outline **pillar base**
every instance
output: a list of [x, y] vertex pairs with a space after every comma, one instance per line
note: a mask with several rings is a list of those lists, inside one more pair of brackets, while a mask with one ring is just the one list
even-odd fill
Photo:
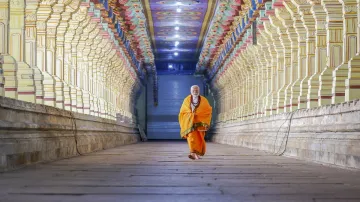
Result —
[[307, 108], [311, 108], [320, 106], [319, 103], [319, 99], [318, 95], [319, 87], [320, 81], [319, 83], [320, 73], [317, 73], [310, 77], [310, 78], [308, 81], [308, 86], [309, 86], [307, 94]]
[[18, 99], [18, 88], [17, 73], [16, 62], [14, 58], [12, 56], [8, 55], [3, 55], [3, 58], [4, 62], [2, 66], [4, 79], [5, 80], [4, 85], [4, 93], [5, 97], [11, 98], [14, 99]]
[[348, 68], [348, 64], [342, 64], [333, 71], [333, 75], [332, 92], [332, 104], [340, 103], [345, 102], [345, 81], [348, 77], [348, 73], [349, 69]]
[[360, 54], [358, 54], [351, 59], [348, 64], [349, 71], [348, 74], [348, 79], [346, 79], [345, 84], [346, 89], [345, 90], [345, 101], [351, 101], [360, 98]]
[[34, 77], [34, 72], [32, 68], [27, 64], [23, 62], [18, 62], [17, 76], [18, 84], [18, 100], [34, 103], [36, 102], [35, 88]]
[[319, 106], [332, 104], [332, 79], [333, 81], [332, 72], [334, 70], [327, 68], [321, 72], [321, 74], [319, 80], [319, 89], [318, 93], [319, 105], [321, 105]]

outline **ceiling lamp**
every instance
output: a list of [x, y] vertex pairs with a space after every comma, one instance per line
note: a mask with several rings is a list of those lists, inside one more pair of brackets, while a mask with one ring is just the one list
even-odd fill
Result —
[[176, 33], [175, 38], [179, 38], [179, 35], [177, 34]]
[[174, 55], [177, 56], [178, 56], [178, 52], [174, 52]]
[[176, 10], [177, 12], [181, 12], [182, 11], [181, 8], [177, 8]]
[[176, 25], [175, 30], [179, 30], [179, 27], [177, 26]]
[[179, 41], [175, 41], [175, 46], [178, 46], [179, 45]]

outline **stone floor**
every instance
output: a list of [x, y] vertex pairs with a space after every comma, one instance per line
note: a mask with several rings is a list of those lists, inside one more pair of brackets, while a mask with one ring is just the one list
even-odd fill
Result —
[[118, 201], [129, 202], [138, 201], [151, 202], [194, 201], [198, 202], [207, 201], [267, 201], [293, 201], [310, 202], [341, 201], [360, 201], [360, 171], [352, 171], [333, 168], [289, 158], [274, 156], [261, 152], [238, 147], [208, 143], [208, 153], [200, 160], [194, 161], [187, 158], [188, 148], [186, 142], [150, 142], [124, 146], [74, 158], [62, 160], [46, 164], [40, 164], [11, 172], [0, 174], [0, 202], [17, 201], [34, 201], [38, 202], [49, 201], [66, 201], [76, 202], [85, 201], [90, 202], [94, 201], [109, 202]]

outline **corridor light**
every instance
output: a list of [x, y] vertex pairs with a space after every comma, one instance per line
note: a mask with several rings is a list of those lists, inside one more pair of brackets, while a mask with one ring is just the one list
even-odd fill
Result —
[[179, 30], [179, 27], [177, 26], [176, 25], [175, 30]]
[[179, 41], [175, 41], [175, 46], [178, 46], [179, 45]]
[[179, 21], [177, 20], [176, 19], [175, 24], [179, 24]]
[[176, 33], [175, 38], [179, 38], [179, 35], [177, 34]]
[[177, 8], [176, 10], [177, 12], [181, 12], [182, 11], [181, 8]]
[[182, 5], [182, 3], [180, 2], [176, 2], [176, 5]]
[[175, 52], [174, 55], [177, 56], [178, 56], [178, 52]]

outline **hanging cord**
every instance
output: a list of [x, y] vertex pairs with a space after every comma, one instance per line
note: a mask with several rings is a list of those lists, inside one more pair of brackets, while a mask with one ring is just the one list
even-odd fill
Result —
[[[277, 132], [276, 137], [274, 144], [274, 150], [273, 150], [275, 155], [281, 156], [285, 153], [289, 137], [291, 126], [293, 115], [300, 109], [297, 109], [289, 114], [285, 121], [279, 128]], [[285, 131], [285, 135], [284, 138], [283, 138], [281, 143], [277, 152], [275, 152], [276, 144], [278, 135], [281, 128], [288, 120], [289, 122], [286, 132]], [[280, 152], [281, 146], [285, 143], [283, 151]], [[288, 118], [289, 117], [291, 118]]]
[[74, 133], [74, 137], [76, 149], [76, 151], [78, 155], [83, 155], [79, 152], [78, 143], [77, 128], [76, 124], [76, 120], [74, 116], [73, 112], [70, 112], [70, 114], [72, 121], [72, 129]]

